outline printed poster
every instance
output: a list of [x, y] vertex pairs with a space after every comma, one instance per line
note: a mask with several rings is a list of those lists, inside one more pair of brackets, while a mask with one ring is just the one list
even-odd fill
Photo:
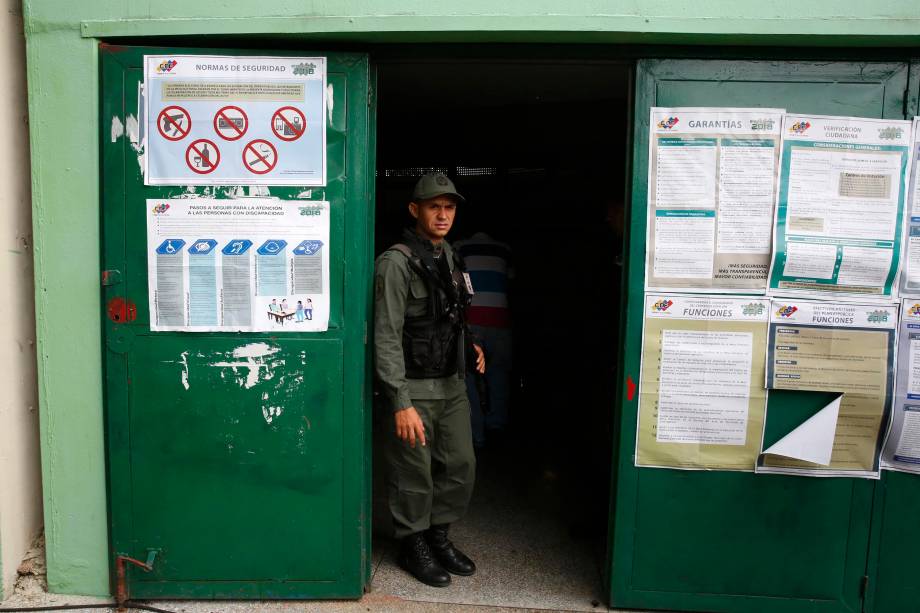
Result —
[[682, 289], [718, 293], [764, 293], [769, 269], [782, 118], [784, 111], [779, 109], [703, 108], [652, 108], [649, 160], [646, 290], [651, 291], [678, 291]]
[[891, 423], [882, 458], [883, 468], [920, 474], [920, 299], [906, 299], [902, 303], [897, 365], [895, 400]]
[[794, 474], [816, 476], [840, 476], [878, 478], [881, 445], [891, 407], [894, 375], [897, 317], [897, 305], [774, 299], [770, 309], [766, 387], [772, 390], [800, 390], [835, 393], [834, 399], [814, 416], [788, 434], [782, 446], [782, 453], [764, 453], [758, 462], [757, 472]]
[[329, 203], [317, 201], [284, 201], [272, 198], [252, 198], [230, 199], [192, 198], [188, 199], [147, 199], [147, 238], [150, 323], [152, 331], [221, 332], [243, 331], [316, 332], [327, 330], [330, 304], [329, 242], [330, 214]]
[[900, 295], [920, 297], [920, 177], [918, 173], [920, 154], [920, 117], [915, 117], [913, 121], [913, 134], [911, 144], [912, 159], [906, 210], [907, 221], [905, 231], [904, 247], [905, 253], [902, 263], [902, 275], [900, 285]]
[[769, 300], [749, 297], [666, 294], [646, 294], [637, 432], [636, 466], [753, 471], [760, 449], [767, 395], [763, 382]]
[[145, 56], [145, 120], [146, 126], [145, 185], [258, 185], [319, 186], [326, 184], [326, 59], [321, 57], [174, 56]]
[[772, 295], [788, 295], [891, 298], [895, 296], [900, 258], [907, 172], [910, 153], [911, 123], [906, 121], [788, 114], [784, 119], [782, 157], [774, 237], [774, 252], [768, 292]]

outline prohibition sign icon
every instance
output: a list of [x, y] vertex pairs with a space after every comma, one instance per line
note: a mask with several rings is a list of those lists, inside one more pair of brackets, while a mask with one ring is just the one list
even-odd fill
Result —
[[271, 123], [271, 128], [274, 134], [281, 140], [290, 142], [296, 140], [306, 132], [306, 121], [304, 113], [298, 108], [291, 106], [280, 107], [272, 116]]
[[220, 153], [215, 143], [207, 139], [199, 139], [194, 141], [188, 146], [185, 156], [188, 167], [194, 172], [198, 174], [208, 174], [214, 171], [220, 163]]
[[256, 139], [247, 144], [244, 148], [242, 157], [244, 165], [247, 169], [253, 173], [261, 175], [265, 174], [273, 170], [276, 165], [278, 160], [278, 156], [276, 148], [268, 141], [263, 139]]
[[179, 141], [189, 134], [192, 124], [191, 117], [188, 111], [181, 107], [173, 105], [163, 108], [158, 115], [157, 122], [157, 128], [162, 137], [170, 141]]
[[248, 129], [248, 117], [243, 109], [237, 106], [224, 106], [216, 112], [214, 117], [213, 124], [216, 134], [222, 138], [229, 141], [234, 141], [239, 139], [245, 134]]

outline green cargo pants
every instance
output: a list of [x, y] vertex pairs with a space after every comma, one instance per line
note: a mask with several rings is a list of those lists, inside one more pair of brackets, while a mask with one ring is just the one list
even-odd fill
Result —
[[445, 399], [412, 399], [424, 425], [427, 445], [423, 447], [418, 440], [414, 449], [397, 437], [391, 420], [386, 447], [388, 474], [389, 506], [394, 521], [395, 537], [400, 538], [426, 529], [433, 524], [449, 524], [461, 518], [465, 513], [473, 490], [475, 475], [475, 457], [472, 442], [470, 416], [470, 407], [465, 388], [461, 385], [456, 393]]

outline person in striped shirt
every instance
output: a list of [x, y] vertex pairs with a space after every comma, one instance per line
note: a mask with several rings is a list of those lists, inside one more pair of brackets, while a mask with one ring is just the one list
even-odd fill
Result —
[[[486, 385], [477, 387], [474, 376], [466, 378], [471, 407], [471, 419], [474, 447], [480, 448], [486, 447], [487, 439], [502, 435], [508, 426], [512, 368], [512, 326], [509, 298], [509, 282], [514, 276], [511, 249], [507, 244], [497, 241], [485, 232], [477, 232], [468, 239], [455, 243], [454, 247], [461, 256], [471, 280], [474, 292], [471, 305], [466, 309], [466, 319], [471, 331], [479, 341], [489, 361], [489, 368], [484, 376]], [[480, 397], [480, 390], [487, 394], [486, 398]]]

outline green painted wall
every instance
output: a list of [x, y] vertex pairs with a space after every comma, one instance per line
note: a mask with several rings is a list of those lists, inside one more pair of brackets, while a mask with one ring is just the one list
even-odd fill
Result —
[[55, 593], [108, 594], [103, 438], [99, 270], [98, 99], [97, 38], [128, 37], [141, 44], [145, 36], [182, 35], [292, 35], [309, 39], [315, 49], [324, 41], [411, 42], [577, 42], [906, 46], [920, 46], [920, 3], [915, 0], [816, 0], [804, 3], [785, 0], [701, 0], [691, 3], [668, 0], [538, 0], [498, 3], [493, 0], [438, 1], [434, 0], [275, 0], [271, 2], [210, 0], [24, 0], [28, 69], [42, 453], [49, 587]]

